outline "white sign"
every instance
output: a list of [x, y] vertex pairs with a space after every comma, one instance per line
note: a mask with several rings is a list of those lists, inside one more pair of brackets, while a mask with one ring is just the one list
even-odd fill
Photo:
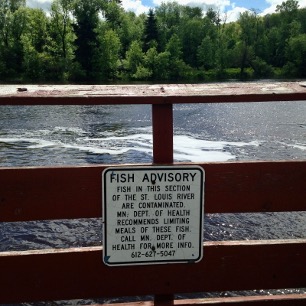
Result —
[[149, 166], [147, 167], [113, 167], [105, 169], [103, 173], [103, 230], [104, 236], [103, 259], [105, 264], [111, 266], [120, 265], [153, 264], [187, 262], [198, 262], [202, 257], [203, 208], [204, 200], [204, 172], [202, 168], [197, 166]]

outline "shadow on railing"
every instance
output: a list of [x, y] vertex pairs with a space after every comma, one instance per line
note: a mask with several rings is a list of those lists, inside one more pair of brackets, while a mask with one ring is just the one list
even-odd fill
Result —
[[[188, 305], [195, 304], [216, 305], [306, 305], [306, 293], [287, 295], [234, 297], [174, 300], [174, 294], [251, 290], [263, 290], [293, 288], [301, 289], [306, 288], [306, 239], [284, 240], [231, 241], [207, 242], [203, 243], [203, 259], [197, 263], [181, 263], [158, 265], [137, 265], [110, 267], [102, 262], [102, 246], [92, 247], [4, 252], [0, 253], [0, 304], [59, 300], [109, 298], [154, 295], [154, 301], [132, 303], [171, 305], [169, 304]], [[196, 87], [176, 86], [178, 93], [170, 86], [164, 86], [162, 91], [158, 91], [158, 87], [149, 87], [154, 93], [140, 94], [146, 92], [143, 87], [138, 86], [115, 89], [119, 93], [109, 93], [110, 87], [88, 87], [84, 97], [85, 86], [75, 89], [71, 87], [31, 88], [20, 96], [10, 87], [0, 98], [0, 104], [107, 104], [140, 103], [153, 105], [153, 164], [173, 165], [173, 132], [172, 103], [201, 103], [235, 101], [240, 102], [291, 100], [306, 100], [306, 89], [296, 83], [270, 84], [265, 83], [261, 92], [257, 84], [240, 85], [236, 84], [210, 85], [201, 85], [200, 89]], [[95, 166], [21, 168], [0, 168], [0, 222], [8, 222], [59, 219], [102, 218], [102, 173], [107, 165]], [[288, 212], [306, 210], [306, 161], [292, 161], [262, 162], [215, 163], [199, 164], [205, 171], [205, 213]], [[237, 85], [237, 92], [232, 90]], [[174, 164], [179, 167], [184, 165]]]

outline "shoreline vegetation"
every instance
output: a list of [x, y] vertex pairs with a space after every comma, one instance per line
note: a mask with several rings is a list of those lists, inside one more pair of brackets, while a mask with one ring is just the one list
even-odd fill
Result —
[[41, 9], [26, 7], [26, 0], [2, 0], [0, 4], [0, 83], [67, 83], [100, 84], [138, 82], [180, 83], [266, 79], [302, 79], [306, 77], [306, 8], [300, 8], [297, 0], [288, 0], [277, 6], [275, 13], [261, 17], [256, 10], [243, 12], [236, 22], [228, 23], [225, 16], [211, 9], [204, 13], [200, 8], [180, 5], [175, 2], [163, 3], [158, 7], [138, 16], [131, 12], [124, 11], [119, 0], [53, 0], [50, 10], [46, 12]]

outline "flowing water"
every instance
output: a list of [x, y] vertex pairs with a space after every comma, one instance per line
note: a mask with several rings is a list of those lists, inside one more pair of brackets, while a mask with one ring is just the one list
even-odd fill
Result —
[[[151, 105], [138, 105], [118, 106], [0, 106], [0, 167], [96, 164], [147, 163], [152, 162], [152, 146]], [[187, 104], [174, 106], [174, 161], [191, 161], [196, 162], [256, 160], [306, 160], [306, 102], [218, 104]], [[101, 219], [73, 220], [73, 221], [59, 220], [45, 222], [11, 223], [0, 223], [0, 251], [102, 245]], [[205, 217], [204, 240], [266, 239], [289, 238], [306, 238], [306, 214], [302, 212], [290, 213], [243, 214], [209, 215]]]

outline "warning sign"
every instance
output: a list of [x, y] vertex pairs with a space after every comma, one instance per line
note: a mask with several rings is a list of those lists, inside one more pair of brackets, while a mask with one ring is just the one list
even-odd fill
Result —
[[202, 168], [197, 166], [167, 166], [163, 167], [151, 166], [149, 167], [113, 167], [105, 169], [103, 173], [103, 212], [104, 236], [103, 259], [105, 264], [111, 266], [120, 265], [153, 264], [184, 262], [196, 262], [202, 259], [202, 245], [204, 194], [204, 172]]

